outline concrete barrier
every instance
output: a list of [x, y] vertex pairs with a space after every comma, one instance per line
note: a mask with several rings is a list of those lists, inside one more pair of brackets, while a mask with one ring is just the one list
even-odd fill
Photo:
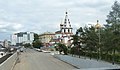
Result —
[[17, 57], [17, 53], [15, 53], [11, 56], [1, 64], [0, 65], [0, 70], [12, 70], [16, 62]]

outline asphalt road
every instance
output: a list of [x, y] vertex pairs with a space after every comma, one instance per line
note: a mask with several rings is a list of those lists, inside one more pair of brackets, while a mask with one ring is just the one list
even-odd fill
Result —
[[74, 67], [70, 65], [55, 58], [51, 55], [50, 54], [50, 53], [37, 52], [37, 51], [31, 49], [27, 49], [26, 52], [21, 53], [20, 57], [19, 55], [20, 61], [20, 62], [16, 64], [13, 70], [73, 70], [77, 68], [74, 68]]

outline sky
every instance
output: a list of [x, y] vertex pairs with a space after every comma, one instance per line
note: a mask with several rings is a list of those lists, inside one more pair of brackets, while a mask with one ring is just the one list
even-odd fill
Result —
[[[92, 24], [96, 24], [96, 22], [98, 19], [100, 24], [104, 24], [107, 22], [105, 21], [107, 17], [106, 17], [109, 13], [110, 9], [111, 11], [111, 6], [113, 5], [115, 0], [0, 0], [0, 40], [8, 39], [9, 40], [11, 35], [14, 33], [19, 32], [26, 32], [24, 31], [34, 32], [40, 34], [44, 32], [50, 31], [48, 32], [54, 32], [59, 30], [59, 25], [63, 20], [65, 16], [65, 12], [68, 11], [69, 18], [74, 32], [80, 27], [84, 27], [85, 25]], [[120, 0], [117, 1], [120, 2]]]

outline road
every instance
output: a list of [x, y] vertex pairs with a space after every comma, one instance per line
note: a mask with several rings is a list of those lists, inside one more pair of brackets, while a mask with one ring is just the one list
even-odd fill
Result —
[[13, 70], [73, 70], [77, 68], [74, 68], [74, 67], [70, 65], [55, 58], [51, 55], [49, 54], [51, 53], [48, 53], [38, 52], [32, 49], [27, 49], [26, 52], [21, 53], [20, 57], [19, 55], [20, 61], [20, 62], [16, 64]]

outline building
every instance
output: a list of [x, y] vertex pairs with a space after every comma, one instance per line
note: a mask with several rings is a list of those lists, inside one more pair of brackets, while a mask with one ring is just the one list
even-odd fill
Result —
[[12, 42], [11, 45], [15, 45], [19, 46], [23, 44], [28, 43], [32, 44], [32, 43], [34, 39], [34, 33], [32, 32], [18, 32], [20, 33], [16, 33], [12, 35], [11, 42]]
[[0, 41], [0, 45], [6, 48], [8, 48], [11, 44], [11, 42], [5, 39], [4, 41]]
[[55, 33], [47, 32], [44, 33], [39, 35], [39, 38], [42, 43], [46, 46], [48, 46], [48, 45], [53, 38], [55, 37]]
[[11, 42], [7, 40], [4, 40], [3, 42], [3, 46], [7, 48], [10, 46]]
[[71, 38], [73, 37], [71, 37], [73, 34], [72, 29], [73, 29], [71, 25], [70, 20], [68, 17], [68, 12], [65, 12], [65, 17], [64, 21], [60, 24], [60, 30], [55, 32], [55, 34], [56, 42], [60, 42], [66, 44], [67, 46], [71, 44]]
[[3, 46], [3, 41], [0, 41], [0, 45]]

